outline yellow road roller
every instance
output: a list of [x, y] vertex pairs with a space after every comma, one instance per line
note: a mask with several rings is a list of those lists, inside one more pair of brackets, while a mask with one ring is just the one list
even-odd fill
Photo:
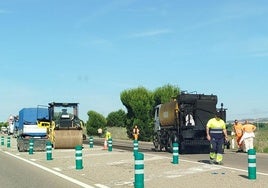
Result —
[[82, 129], [83, 125], [83, 121], [79, 119], [78, 114], [78, 104], [80, 103], [67, 103], [51, 102], [50, 104], [49, 102], [50, 126], [48, 131], [49, 133], [49, 139], [51, 142], [54, 149], [69, 149], [74, 148], [78, 145], [82, 145], [83, 141], [83, 131]]

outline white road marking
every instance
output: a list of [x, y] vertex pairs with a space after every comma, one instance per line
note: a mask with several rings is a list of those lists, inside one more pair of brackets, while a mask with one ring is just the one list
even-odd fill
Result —
[[57, 171], [62, 171], [60, 168], [56, 167], [52, 168]]
[[208, 171], [217, 170], [222, 169], [218, 166], [212, 165], [202, 164], [200, 165], [199, 163], [199, 166], [192, 167], [185, 169], [182, 171], [174, 170], [172, 171], [168, 171], [164, 173], [168, 175], [166, 176], [169, 178], [175, 178], [180, 177], [186, 175], [200, 173]]
[[32, 165], [44, 170], [53, 174], [64, 179], [80, 186], [86, 188], [95, 188], [89, 185], [79, 181], [75, 179], [60, 173], [45, 167], [28, 160], [15, 155], [10, 153], [6, 151], [5, 153], [16, 158], [26, 162]]
[[100, 188], [110, 188], [106, 186], [101, 184], [96, 184], [94, 185]]
[[[218, 167], [226, 169], [239, 171], [244, 172], [248, 172], [248, 170], [247, 170], [236, 168], [224, 166], [221, 165], [221, 166], [216, 165], [218, 166]], [[183, 161], [191, 163], [199, 164], [202, 162], [198, 162], [186, 160], [181, 160]], [[256, 172], [256, 174], [268, 176], [268, 173]], [[210, 165], [213, 166], [217, 166], [215, 165]]]
[[[126, 164], [130, 162], [130, 160], [119, 160], [121, 161], [116, 161], [108, 163], [106, 164], [111, 165], [115, 165]], [[133, 161], [132, 159], [131, 161]]]
[[129, 182], [131, 181], [127, 182], [116, 182], [115, 185], [120, 186], [126, 185], [127, 186], [133, 186], [133, 183], [134, 179], [133, 181]]

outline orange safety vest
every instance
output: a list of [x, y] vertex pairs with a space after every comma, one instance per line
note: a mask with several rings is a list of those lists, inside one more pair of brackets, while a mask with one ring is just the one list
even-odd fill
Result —
[[236, 136], [241, 137], [243, 133], [243, 128], [242, 130], [243, 125], [239, 123], [237, 124], [235, 124], [234, 127], [235, 132]]
[[139, 133], [139, 129], [138, 128], [134, 128], [133, 130], [133, 134], [138, 134]]

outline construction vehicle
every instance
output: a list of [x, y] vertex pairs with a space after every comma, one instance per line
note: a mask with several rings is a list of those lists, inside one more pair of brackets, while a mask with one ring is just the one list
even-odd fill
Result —
[[45, 151], [46, 147], [46, 143], [48, 140], [48, 129], [50, 124], [49, 123], [49, 117], [48, 108], [42, 108], [36, 107], [38, 108], [24, 108], [19, 111], [18, 123], [17, 130], [17, 147], [20, 152], [29, 150], [29, 144], [31, 140], [33, 141], [34, 145], [33, 150], [36, 151]]
[[208, 95], [202, 94], [181, 92], [183, 93], [180, 94], [170, 102], [160, 104], [155, 107], [155, 115], [154, 119], [155, 121], [153, 143], [156, 151], [161, 151], [164, 149], [169, 152], [173, 152], [173, 143], [177, 142], [179, 146], [179, 153], [184, 154], [210, 153], [210, 143], [206, 137], [206, 125], [209, 119], [214, 117], [217, 111], [221, 113], [221, 118], [226, 122], [226, 110], [223, 106], [223, 103], [221, 103], [221, 109], [216, 107], [218, 100], [217, 95]]
[[54, 149], [67, 149], [74, 148], [78, 145], [82, 145], [83, 141], [83, 133], [82, 129], [83, 125], [83, 121], [79, 119], [78, 114], [78, 104], [80, 103], [65, 103], [51, 102], [53, 103], [49, 103], [49, 117], [50, 121], [49, 134], [49, 139], [51, 142]]

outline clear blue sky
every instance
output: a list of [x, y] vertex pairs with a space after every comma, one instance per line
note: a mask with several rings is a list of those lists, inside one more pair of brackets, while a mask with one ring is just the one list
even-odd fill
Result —
[[0, 0], [0, 59], [1, 77], [0, 81], [1, 89], [0, 99], [1, 103], [0, 114], [0, 121], [5, 121], [10, 114], [16, 115], [21, 108], [47, 104], [52, 101], [59, 102], [80, 102], [80, 116], [83, 120], [87, 120], [87, 111], [92, 110], [97, 111], [106, 117], [110, 112], [125, 109], [120, 100], [120, 93], [127, 89], [132, 89], [142, 86], [150, 90], [169, 84], [177, 86], [182, 90], [193, 91], [201, 93], [218, 95], [219, 105], [222, 101], [227, 109], [227, 120], [247, 118], [268, 117], [268, 88], [266, 83], [268, 79], [268, 1], [236, 0], [217, 1], [211, 0], [176, 0], [172, 1], [162, 0], [27, 0]]

